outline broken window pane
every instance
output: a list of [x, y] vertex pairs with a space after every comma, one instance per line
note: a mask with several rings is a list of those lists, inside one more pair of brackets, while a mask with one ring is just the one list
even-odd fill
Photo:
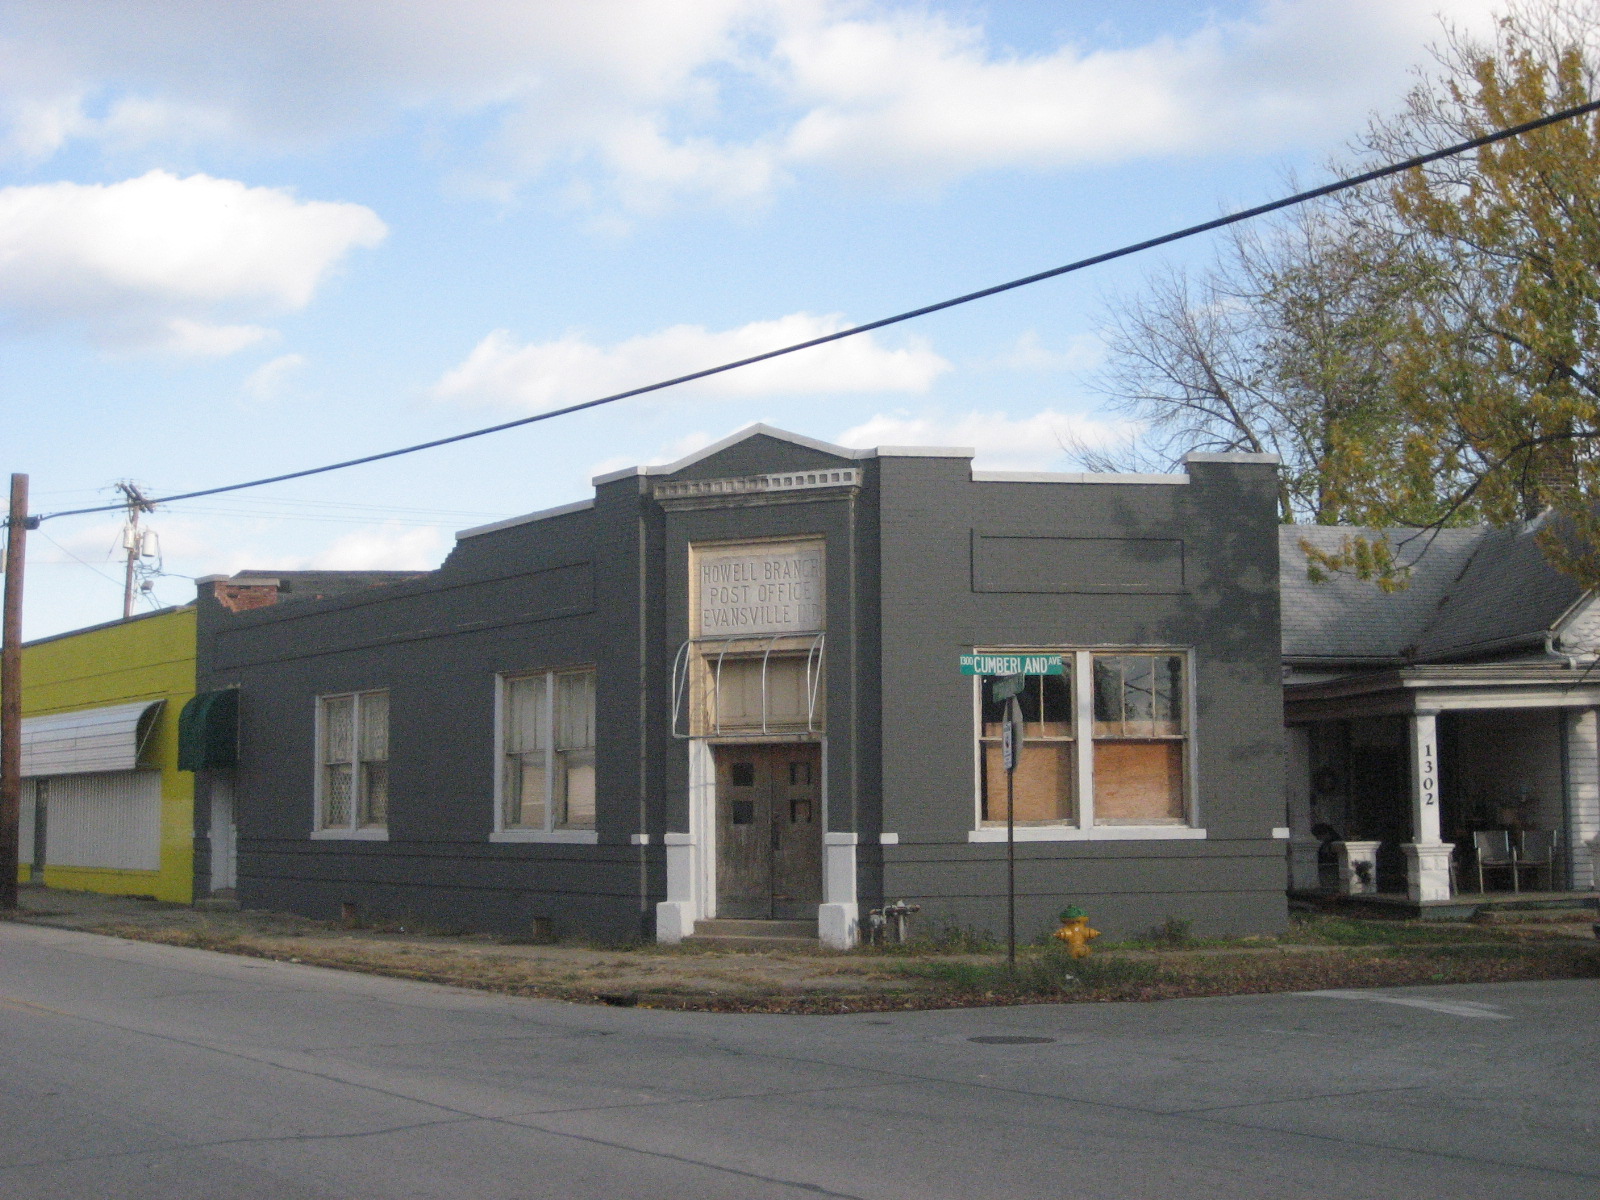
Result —
[[1095, 820], [1097, 824], [1181, 824], [1186, 814], [1183, 693], [1183, 656], [1166, 654], [1096, 655], [1094, 662], [1094, 772]]

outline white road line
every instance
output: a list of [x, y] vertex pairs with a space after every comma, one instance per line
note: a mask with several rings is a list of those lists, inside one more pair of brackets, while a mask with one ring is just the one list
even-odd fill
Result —
[[1511, 1020], [1511, 1016], [1500, 1011], [1497, 1006], [1473, 1001], [1449, 1001], [1360, 990], [1335, 990], [1331, 989], [1298, 993], [1306, 997], [1373, 1002], [1416, 1008], [1466, 1018], [1500, 1020]]

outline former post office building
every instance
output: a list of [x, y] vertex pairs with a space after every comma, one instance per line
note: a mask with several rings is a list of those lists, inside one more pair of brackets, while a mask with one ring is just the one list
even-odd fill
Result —
[[717, 920], [806, 922], [828, 945], [850, 944], [866, 911], [896, 899], [921, 905], [915, 928], [1005, 929], [1006, 778], [1000, 755], [1000, 714], [981, 678], [960, 673], [962, 654], [1017, 652], [1061, 663], [1061, 673], [1028, 675], [1022, 697], [1027, 735], [1014, 779], [1019, 931], [1035, 937], [1075, 902], [1106, 932], [1131, 933], [1175, 916], [1208, 933], [1271, 932], [1285, 921], [1275, 462], [1258, 455], [1191, 455], [1181, 476], [1108, 476], [973, 471], [969, 449], [845, 449], [758, 425], [670, 466], [632, 469], [596, 479], [593, 499], [463, 532], [443, 567], [424, 576], [323, 599], [273, 604], [271, 576], [256, 575], [259, 607], [225, 606], [201, 584], [200, 688], [239, 688], [239, 759], [226, 783], [236, 797], [239, 902], [330, 918], [343, 911], [491, 931], [678, 940]]

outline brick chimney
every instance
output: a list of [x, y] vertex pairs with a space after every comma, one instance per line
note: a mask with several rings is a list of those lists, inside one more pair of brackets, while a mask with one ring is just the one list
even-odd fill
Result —
[[225, 578], [212, 581], [213, 597], [227, 610], [235, 613], [275, 605], [279, 596], [279, 580], [267, 578], [229, 579]]

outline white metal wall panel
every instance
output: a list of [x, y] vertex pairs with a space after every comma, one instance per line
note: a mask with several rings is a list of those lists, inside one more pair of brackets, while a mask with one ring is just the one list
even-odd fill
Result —
[[153, 700], [28, 718], [22, 721], [22, 775], [31, 777], [132, 770], [138, 765], [141, 720], [147, 712], [165, 701]]
[[160, 869], [161, 772], [154, 771], [123, 771], [56, 777], [50, 782], [46, 834], [46, 865], [150, 870]]

